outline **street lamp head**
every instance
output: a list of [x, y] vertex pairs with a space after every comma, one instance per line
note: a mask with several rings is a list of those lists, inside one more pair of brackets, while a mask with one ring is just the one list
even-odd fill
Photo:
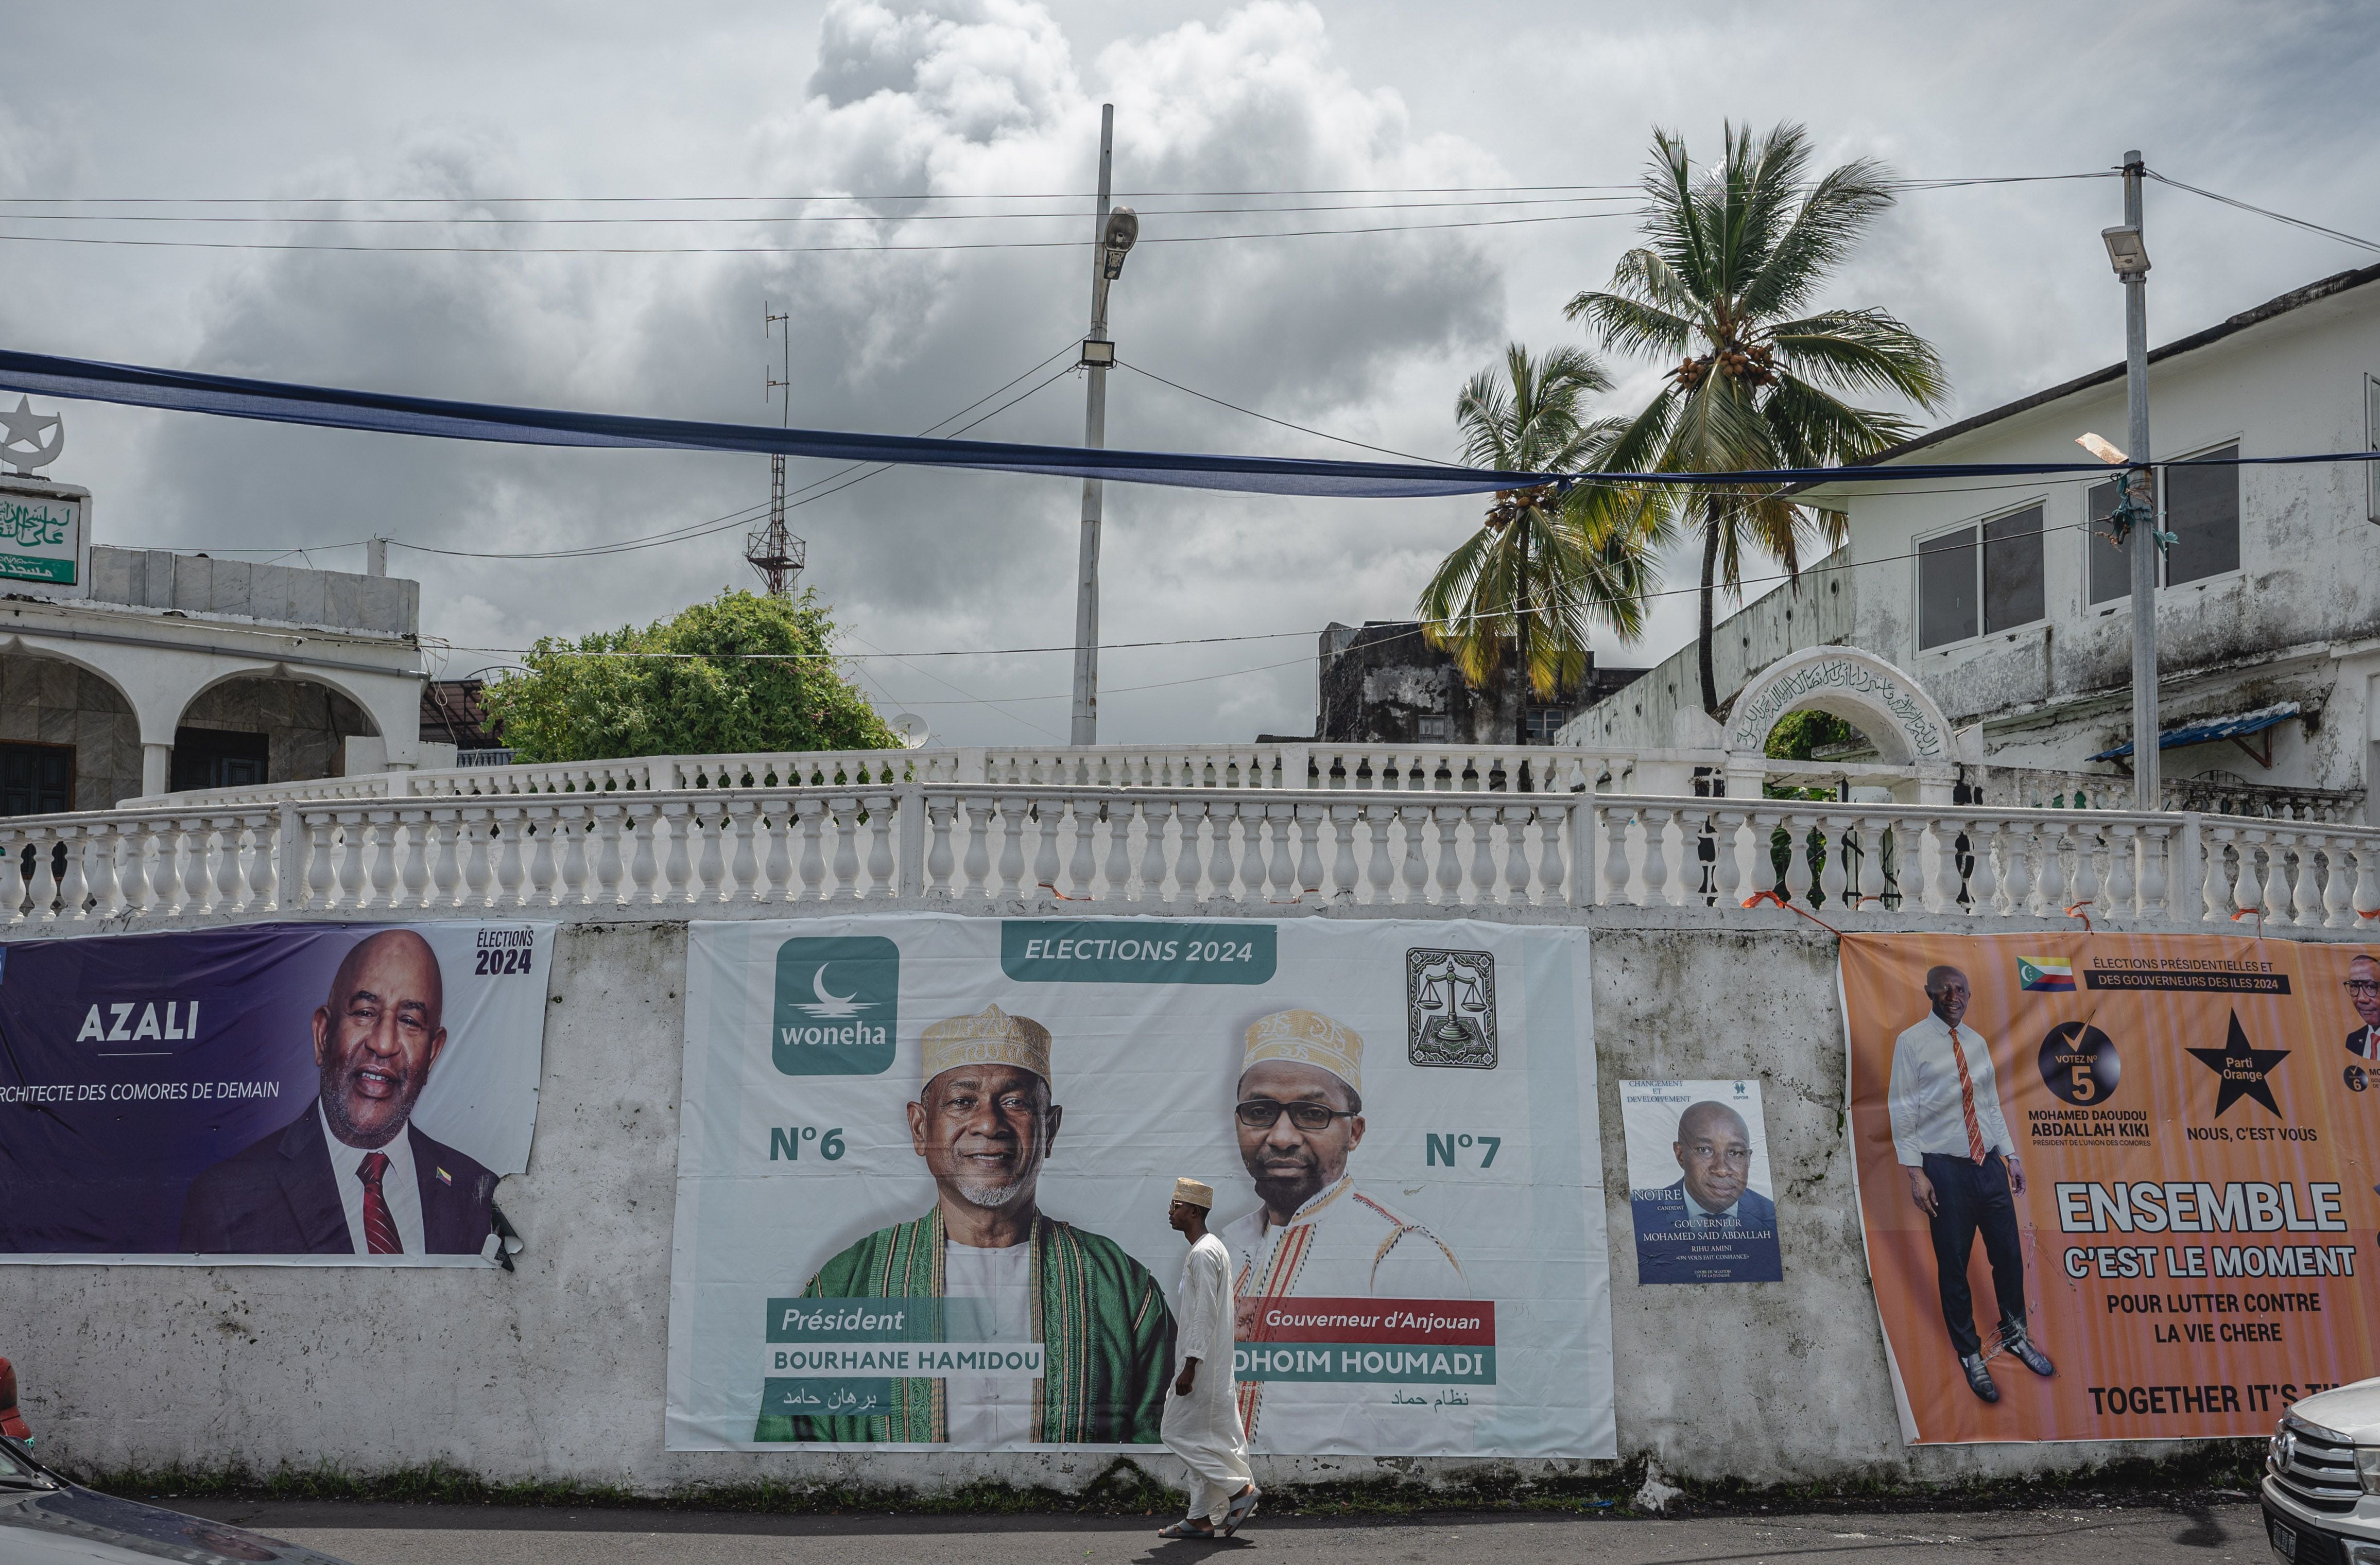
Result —
[[2103, 229], [2102, 234], [2114, 270], [2119, 276], [2127, 280], [2144, 275], [2151, 268], [2140, 227], [2127, 224]]
[[1104, 275], [1110, 282], [1119, 277], [1126, 256], [1136, 241], [1139, 226], [1136, 213], [1129, 207], [1118, 206], [1111, 211], [1106, 223], [1102, 239], [1104, 253]]

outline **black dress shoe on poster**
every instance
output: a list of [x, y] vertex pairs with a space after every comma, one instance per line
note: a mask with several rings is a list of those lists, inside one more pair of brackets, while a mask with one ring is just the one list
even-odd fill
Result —
[[1971, 1388], [1979, 1398], [1987, 1403], [1996, 1403], [1999, 1399], [1998, 1389], [1980, 1354], [1961, 1355], [1960, 1362]]
[[2021, 1334], [2011, 1338], [2003, 1338], [2004, 1351], [2015, 1357], [2035, 1375], [2045, 1377], [2051, 1377], [2057, 1373], [2053, 1362], [2029, 1341], [2029, 1337]]

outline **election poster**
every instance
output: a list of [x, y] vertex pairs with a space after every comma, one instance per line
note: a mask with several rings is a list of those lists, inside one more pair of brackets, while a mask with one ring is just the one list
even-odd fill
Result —
[[15, 941], [0, 952], [0, 1263], [444, 1266], [493, 1264], [492, 1202], [498, 1179], [526, 1168], [537, 1107], [552, 923], [303, 924]]
[[1620, 1084], [1639, 1284], [1647, 1285], [1782, 1280], [1781, 1256], [1758, 1081], [1624, 1081]]
[[2251, 937], [2080, 934], [1844, 936], [1840, 964], [1857, 1175], [1866, 1245], [1906, 1439], [1912, 1442], [2197, 1438], [2266, 1435], [2291, 1401], [2380, 1371], [2370, 1243], [2379, 1226], [2380, 967], [2367, 948]]
[[1210, 1230], [1229, 1250], [1236, 1296], [1232, 1375], [1254, 1450], [1288, 1454], [1615, 1455], [1608, 1285], [1585, 930], [1460, 922], [882, 916], [692, 926], [669, 1336], [667, 1445], [680, 1450], [1155, 1449], [1175, 1358], [1175, 1301], [1187, 1245], [1166, 1219], [1177, 1176], [1214, 1186]]

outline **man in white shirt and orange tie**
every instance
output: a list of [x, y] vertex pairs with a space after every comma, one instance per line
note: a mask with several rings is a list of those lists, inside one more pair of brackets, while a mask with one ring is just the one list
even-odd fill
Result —
[[2368, 1062], [2380, 1062], [2380, 964], [2369, 955], [2358, 955], [2350, 961], [2344, 986], [2363, 1025], [2348, 1035], [2344, 1045], [2348, 1052]]
[[2025, 1176], [2008, 1130], [1986, 1039], [1961, 1023], [1972, 994], [1967, 976], [1952, 966], [1929, 968], [1925, 984], [1932, 1012], [1896, 1038], [1888, 1089], [1888, 1106], [1897, 1160], [1906, 1171], [1914, 1204], [1928, 1216], [1946, 1325], [1969, 1386], [1985, 1402], [1997, 1402], [2000, 1393], [1986, 1366], [1967, 1277], [1974, 1239], [1983, 1236], [1999, 1310], [1998, 1345], [2038, 1376], [2052, 1377], [2056, 1367], [2027, 1336], [2022, 1253], [2012, 1197], [2025, 1189]]

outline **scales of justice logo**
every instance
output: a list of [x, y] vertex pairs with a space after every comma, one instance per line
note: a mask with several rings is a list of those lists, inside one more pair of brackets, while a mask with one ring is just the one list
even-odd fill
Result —
[[1494, 958], [1488, 952], [1416, 948], [1406, 952], [1406, 985], [1409, 1062], [1417, 1066], [1494, 1070], [1499, 1056]]

